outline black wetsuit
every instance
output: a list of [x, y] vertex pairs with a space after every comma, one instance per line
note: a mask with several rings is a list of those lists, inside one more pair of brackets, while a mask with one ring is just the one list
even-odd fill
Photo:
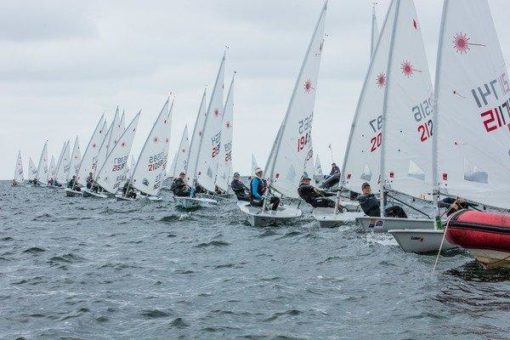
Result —
[[250, 201], [249, 194], [249, 190], [240, 180], [234, 179], [231, 183], [231, 187], [235, 194], [238, 200], [243, 201]]
[[184, 181], [184, 180], [178, 177], [173, 181], [170, 189], [174, 194], [176, 196], [182, 197], [189, 196], [190, 194], [190, 189]]
[[311, 185], [306, 185], [302, 182], [297, 190], [300, 197], [315, 208], [320, 207], [325, 207], [334, 208], [336, 203], [332, 200], [317, 193], [316, 188]]
[[[372, 194], [362, 194], [357, 197], [358, 202], [359, 202], [362, 209], [367, 216], [376, 217], [380, 217], [380, 201]], [[407, 218], [405, 211], [399, 206], [393, 206], [385, 209], [385, 216], [392, 217]]]
[[125, 197], [131, 198], [135, 199], [136, 198], [136, 194], [134, 190], [130, 185], [129, 182], [126, 182], [123, 187], [122, 190], [123, 193]]

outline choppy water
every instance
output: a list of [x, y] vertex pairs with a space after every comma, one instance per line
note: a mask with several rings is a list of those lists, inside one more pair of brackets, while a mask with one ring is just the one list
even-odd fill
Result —
[[310, 217], [295, 225], [276, 228], [252, 228], [241, 220], [234, 202], [188, 214], [177, 210], [169, 203], [146, 204], [64, 197], [63, 191], [29, 188], [11, 188], [8, 182], [0, 182], [0, 338], [190, 338], [436, 338], [443, 337], [476, 338], [508, 338], [510, 328], [510, 273], [481, 271], [467, 254], [441, 258], [438, 271], [431, 273], [435, 257], [404, 254], [389, 235], [359, 233], [351, 228], [321, 229]]

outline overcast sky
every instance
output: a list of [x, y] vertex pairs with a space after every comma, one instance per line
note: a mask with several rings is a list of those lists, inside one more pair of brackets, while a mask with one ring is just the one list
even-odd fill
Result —
[[[171, 158], [186, 124], [192, 129], [204, 86], [212, 87], [225, 44], [230, 46], [227, 57], [225, 83], [229, 82], [233, 71], [237, 71], [235, 94], [233, 157], [234, 171], [249, 172], [252, 152], [263, 167], [278, 128], [283, 118], [299, 68], [322, 5], [323, 0], [172, 0], [134, 1], [3, 0], [0, 4], [0, 155], [0, 179], [12, 179], [17, 151], [22, 151], [26, 177], [29, 155], [37, 165], [44, 141], [49, 140], [49, 152], [57, 158], [64, 141], [78, 135], [83, 153], [100, 115], [105, 112], [110, 123], [117, 105], [126, 110], [128, 122], [140, 108], [142, 114], [133, 152], [137, 155], [170, 90], [176, 95], [172, 135]], [[331, 159], [327, 145], [332, 144], [334, 160], [341, 163], [353, 115], [369, 61], [371, 2], [363, 0], [330, 0], [326, 21], [326, 40], [319, 79], [313, 129], [314, 147], [327, 171]], [[434, 70], [442, 0], [415, 0], [432, 74]], [[507, 0], [489, 0], [507, 63], [510, 55], [510, 8]], [[378, 0], [376, 11], [380, 27], [390, 0]]]

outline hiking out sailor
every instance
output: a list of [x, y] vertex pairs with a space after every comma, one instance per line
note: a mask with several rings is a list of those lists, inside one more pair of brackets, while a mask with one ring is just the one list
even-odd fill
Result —
[[250, 201], [249, 194], [250, 192], [248, 188], [240, 179], [240, 174], [236, 171], [233, 176], [233, 179], [231, 183], [231, 187], [236, 196], [239, 201]]
[[333, 193], [327, 194], [316, 188], [311, 184], [311, 179], [308, 175], [304, 175], [301, 180], [301, 182], [297, 190], [300, 197], [314, 208], [321, 207], [335, 208], [335, 201], [326, 197], [327, 196], [333, 196]]
[[94, 181], [92, 172], [89, 172], [89, 174], [86, 180], [86, 187], [89, 189], [91, 189], [93, 185]]
[[331, 170], [329, 176], [332, 176], [336, 174], [340, 174], [340, 168], [335, 164], [337, 163], [332, 163], [331, 166]]
[[67, 188], [68, 188], [75, 191], [81, 191], [81, 189], [78, 184], [75, 175], [73, 175], [73, 176], [69, 182], [68, 181]]
[[128, 198], [131, 198], [136, 199], [137, 196], [135, 190], [134, 192], [134, 188], [131, 186], [129, 181], [126, 181], [122, 189], [123, 195]]
[[189, 196], [191, 191], [191, 188], [187, 185], [186, 180], [186, 174], [183, 172], [181, 172], [178, 177], [174, 179], [170, 188], [170, 189], [174, 194], [176, 196], [182, 197]]
[[[367, 216], [376, 217], [380, 217], [380, 200], [371, 192], [371, 188], [369, 183], [366, 182], [362, 184], [362, 194], [357, 197], [358, 202], [359, 202], [362, 209]], [[385, 209], [385, 216], [390, 217], [407, 218], [407, 215], [403, 209], [399, 206], [392, 206]]]
[[[268, 189], [266, 180], [262, 178], [263, 172], [261, 168], [256, 168], [255, 172], [256, 176], [251, 180], [250, 185], [250, 204], [253, 206], [262, 207], [264, 206], [264, 202], [268, 197]], [[276, 211], [278, 207], [281, 200], [277, 197], [273, 196], [269, 198], [269, 202], [272, 206], [271, 209]]]

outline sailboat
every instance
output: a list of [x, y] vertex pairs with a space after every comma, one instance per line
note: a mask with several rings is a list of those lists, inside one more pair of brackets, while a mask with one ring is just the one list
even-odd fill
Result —
[[28, 170], [29, 181], [28, 179], [29, 184], [33, 184], [37, 177], [37, 169], [31, 157], [29, 159], [29, 172]]
[[[219, 157], [221, 145], [221, 137], [223, 117], [221, 110], [223, 106], [224, 71], [226, 55], [226, 51], [222, 58], [209, 104], [206, 113], [202, 113], [205, 107], [205, 91], [202, 100], [201, 105], [195, 126], [190, 149], [190, 157], [187, 174], [192, 180], [192, 184], [193, 188], [189, 197], [174, 197], [176, 206], [186, 209], [196, 208], [205, 205], [216, 204], [217, 200], [193, 196], [200, 189], [210, 192], [215, 192], [215, 181], [218, 168]], [[203, 122], [202, 126], [196, 125]], [[202, 114], [205, 116], [203, 119]]]
[[[161, 200], [158, 196], [161, 189], [162, 183], [165, 178], [165, 171], [167, 164], [171, 132], [171, 122], [173, 107], [173, 102], [169, 107], [169, 99], [168, 97], [150, 132], [141, 151], [136, 164], [132, 171], [128, 186], [124, 193], [115, 196], [121, 200], [134, 200], [138, 198], [142, 195], [150, 200]], [[130, 195], [130, 187], [139, 191], [141, 195]]]
[[217, 175], [215, 184], [220, 190], [226, 194], [230, 191], [230, 181], [232, 178], [232, 148], [233, 130], [234, 96], [234, 86], [235, 72], [229, 88], [224, 108], [223, 123], [221, 136], [221, 140], [219, 160]]
[[71, 180], [73, 176], [77, 176], [78, 174], [79, 169], [81, 160], [81, 151], [79, 143], [79, 139], [76, 135], [75, 140], [73, 146], [72, 152], [67, 164], [65, 166], [64, 164], [65, 178], [65, 183], [67, 183]]
[[[291, 198], [299, 198], [297, 191], [301, 177], [306, 172], [311, 174], [313, 170], [313, 153], [311, 136], [313, 116], [318, 77], [324, 39], [324, 31], [327, 8], [327, 0], [322, 9], [307, 50], [293, 91], [285, 117], [280, 127], [266, 165], [266, 174], [269, 180], [269, 185], [272, 190], [284, 196]], [[238, 202], [238, 206], [252, 226], [261, 226], [289, 221], [300, 217], [302, 213], [299, 208], [288, 206], [281, 206], [276, 210], [267, 210], [265, 206], [261, 208], [253, 206], [246, 202]]]
[[[376, 137], [381, 139], [372, 142], [371, 150], [377, 147], [380, 151], [378, 184], [380, 193], [380, 217], [358, 217], [355, 222], [365, 230], [384, 231], [391, 229], [433, 229], [432, 180], [432, 136], [434, 129], [433, 106], [433, 89], [420, 27], [413, 0], [393, 0], [390, 10], [393, 14], [393, 21], [385, 23], [379, 44], [374, 55], [374, 62], [382, 55], [386, 62], [378, 71], [385, 74], [385, 81], [380, 89], [383, 93], [382, 104], [378, 103], [381, 120], [380, 129]], [[400, 218], [384, 216], [388, 197], [420, 213], [420, 218]], [[380, 87], [376, 82], [372, 82], [371, 88]], [[409, 196], [410, 204], [405, 201]]]
[[358, 101], [350, 132], [342, 166], [340, 181], [340, 188], [337, 198], [338, 204], [346, 209], [324, 208], [315, 208], [312, 215], [319, 223], [321, 227], [330, 227], [355, 222], [357, 217], [361, 217], [365, 214], [360, 210], [358, 203], [342, 196], [344, 189], [354, 192], [360, 192], [362, 183], [367, 182], [373, 187], [378, 187], [380, 154], [380, 144], [382, 140], [382, 108], [384, 100], [384, 90], [387, 78], [387, 72], [383, 71], [388, 67], [388, 58], [393, 22], [395, 22], [395, 5], [393, 1], [387, 12], [382, 32], [380, 35], [377, 28], [374, 6], [372, 12], [372, 27], [371, 36], [370, 63]]
[[18, 151], [18, 153], [15, 170], [13, 179], [12, 186], [17, 186], [21, 184], [24, 180], [23, 167], [21, 153], [21, 151]]
[[111, 149], [106, 159], [97, 173], [96, 181], [105, 192], [101, 193], [95, 193], [93, 197], [102, 198], [107, 198], [108, 194], [115, 195], [120, 188], [121, 185], [126, 182], [127, 164], [136, 132], [139, 119], [141, 112], [138, 112], [129, 125], [124, 131], [115, 145]]
[[[89, 174], [93, 171], [93, 167], [95, 159], [97, 155], [98, 150], [105, 136], [106, 132], [106, 123], [104, 119], [104, 115], [102, 115], [99, 120], [89, 142], [81, 160], [79, 167], [77, 172], [76, 179], [77, 184], [83, 187], [86, 187], [86, 181]], [[71, 188], [65, 188], [66, 196], [71, 196], [82, 195], [81, 191], [74, 190]], [[72, 158], [74, 163], [74, 153]], [[78, 145], [75, 141], [75, 147]], [[73, 179], [71, 175], [69, 180]]]
[[54, 163], [53, 167], [51, 165], [49, 169], [53, 168], [52, 174], [51, 177], [50, 184], [49, 186], [53, 188], [57, 188], [61, 187], [63, 182], [59, 182], [57, 179], [57, 173], [59, 173], [63, 174], [63, 164], [62, 160], [67, 148], [67, 152], [69, 155], [68, 145], [68, 141], [64, 142], [64, 143], [60, 153], [56, 165], [54, 162], [54, 158], [52, 156], [52, 162]]
[[186, 125], [183, 131], [180, 143], [172, 162], [169, 173], [168, 178], [176, 178], [182, 172], [186, 171], [189, 153], [189, 144], [188, 129]]
[[[101, 143], [96, 157], [94, 158], [91, 172], [94, 183], [97, 183], [97, 179], [98, 171], [104, 163], [110, 151], [116, 143], [118, 139], [120, 134], [124, 131], [124, 114], [120, 118], [118, 106], [115, 112], [114, 119]], [[103, 194], [97, 193], [98, 190], [88, 186], [82, 190], [84, 197], [98, 197], [102, 198]]]
[[34, 183], [34, 186], [42, 186], [46, 187], [48, 183], [49, 174], [48, 161], [47, 145], [47, 141], [46, 141], [43, 147], [39, 161], [37, 172]]
[[[476, 210], [510, 210], [508, 196], [510, 185], [508, 175], [510, 168], [508, 149], [510, 138], [507, 125], [510, 120], [510, 83], [506, 66], [487, 0], [467, 0], [460, 2], [446, 0], [444, 3], [436, 68], [436, 108], [433, 112], [436, 116], [432, 155], [434, 195], [434, 201], [438, 200], [440, 195], [454, 198], [459, 197], [477, 204]], [[437, 224], [436, 229], [423, 234], [420, 230], [393, 231], [391, 232], [405, 251], [420, 252], [438, 251], [444, 232]], [[478, 260], [488, 265], [497, 262], [504, 264], [509, 253], [475, 248], [469, 250]], [[446, 246], [455, 244], [459, 239], [447, 237]]]
[[[56, 163], [54, 155], [51, 156], [51, 157], [49, 169], [49, 183], [52, 183], [55, 176], [56, 167]], [[49, 185], [47, 186], [51, 186], [53, 185]]]
[[321, 183], [324, 178], [324, 174], [322, 168], [322, 166], [320, 160], [319, 155], [317, 155], [315, 161], [314, 172], [313, 176], [316, 183]]
[[67, 175], [70, 158], [70, 142], [69, 140], [65, 142], [57, 163], [54, 180], [54, 185], [61, 187], [66, 184]]

